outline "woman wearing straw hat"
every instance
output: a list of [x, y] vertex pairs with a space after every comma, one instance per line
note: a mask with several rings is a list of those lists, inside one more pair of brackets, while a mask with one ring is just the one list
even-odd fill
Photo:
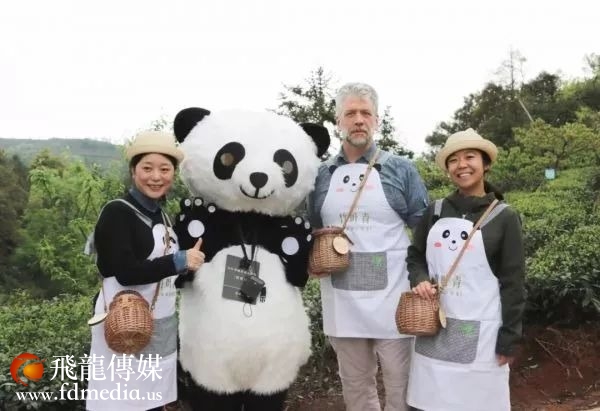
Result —
[[[200, 243], [188, 250], [181, 251], [168, 218], [161, 208], [162, 202], [173, 184], [176, 166], [183, 160], [183, 152], [176, 147], [174, 136], [168, 133], [157, 131], [148, 131], [138, 134], [126, 152], [133, 185], [124, 197], [107, 203], [101, 212], [95, 228], [91, 246], [97, 255], [97, 266], [102, 277], [102, 288], [95, 303], [95, 317], [91, 320], [92, 328], [91, 356], [86, 409], [91, 410], [158, 410], [177, 399], [176, 379], [177, 359], [177, 320], [175, 314], [176, 292], [174, 282], [177, 275], [197, 270], [204, 260], [204, 255], [200, 250]], [[102, 319], [115, 294], [124, 290], [134, 290], [141, 294], [152, 307], [153, 333], [148, 345], [133, 356], [125, 355], [114, 351], [107, 345]]]
[[[524, 280], [524, 252], [520, 220], [518, 214], [504, 203], [502, 194], [484, 179], [485, 175], [497, 157], [497, 148], [492, 142], [483, 138], [471, 128], [451, 135], [436, 157], [436, 163], [451, 179], [457, 190], [445, 198], [430, 205], [415, 230], [413, 244], [408, 248], [407, 264], [413, 292], [424, 298], [433, 298], [440, 288], [440, 304], [447, 317], [446, 326], [434, 337], [417, 337], [415, 341], [408, 392], [408, 402], [413, 408], [429, 411], [453, 411], [510, 410], [509, 377], [509, 365], [513, 360], [517, 343], [521, 336], [522, 322], [525, 301]], [[452, 274], [447, 275], [466, 241], [467, 245]], [[475, 224], [486, 211], [490, 213], [482, 221], [479, 229], [473, 230]]]

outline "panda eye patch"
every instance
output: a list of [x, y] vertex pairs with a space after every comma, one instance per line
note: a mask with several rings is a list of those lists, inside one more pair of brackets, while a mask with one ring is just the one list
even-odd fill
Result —
[[245, 148], [239, 143], [235, 142], [231, 142], [224, 145], [215, 155], [213, 163], [213, 170], [216, 177], [222, 180], [227, 180], [231, 178], [237, 165], [245, 156]]
[[349, 182], [350, 180], [350, 178], [347, 174], [345, 177], [344, 175], [343, 182], [344, 184], [345, 182], [345, 184]]
[[443, 238], [448, 238], [450, 236], [450, 232], [449, 230], [445, 230], [442, 235]]
[[466, 231], [462, 231], [461, 234], [461, 239], [466, 240], [468, 237], [468, 233]]
[[298, 169], [296, 161], [293, 155], [289, 151], [284, 149], [280, 149], [275, 152], [273, 157], [273, 161], [279, 165], [282, 170], [285, 183], [286, 187], [290, 187], [296, 183], [298, 176]]

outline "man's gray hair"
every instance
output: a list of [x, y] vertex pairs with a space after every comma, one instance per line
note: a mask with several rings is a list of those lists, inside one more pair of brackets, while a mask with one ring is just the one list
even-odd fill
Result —
[[377, 93], [373, 87], [365, 83], [354, 82], [352, 83], [347, 83], [340, 87], [335, 98], [336, 116], [337, 119], [341, 114], [343, 101], [348, 97], [352, 96], [369, 99], [372, 102], [375, 113], [373, 114], [378, 115], [378, 97]]

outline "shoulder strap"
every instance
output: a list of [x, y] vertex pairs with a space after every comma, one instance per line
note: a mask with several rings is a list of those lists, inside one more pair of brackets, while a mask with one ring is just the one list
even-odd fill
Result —
[[152, 222], [151, 218], [150, 218], [144, 214], [137, 208], [132, 204], [126, 200], [121, 198], [120, 198], [109, 201], [105, 206], [113, 202], [120, 202], [126, 205], [133, 210], [138, 218], [144, 222], [147, 226], [152, 227]]
[[436, 199], [434, 205], [434, 212], [433, 216], [438, 217], [442, 216], [441, 215], [442, 206], [443, 202], [443, 199]]
[[369, 175], [379, 155], [380, 150], [377, 148], [371, 159], [369, 163], [363, 179], [361, 182], [352, 204], [344, 220], [342, 227], [342, 232], [345, 230], [347, 223], [353, 212], [357, 204], [364, 187], [366, 184]]
[[487, 224], [495, 217], [499, 214], [505, 209], [509, 207], [509, 205], [503, 202], [497, 205], [489, 214], [485, 220], [481, 223], [481, 227], [483, 227]]

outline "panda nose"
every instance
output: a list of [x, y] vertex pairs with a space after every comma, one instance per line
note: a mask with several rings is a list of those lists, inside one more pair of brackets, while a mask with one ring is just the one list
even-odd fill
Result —
[[250, 175], [250, 181], [253, 186], [258, 189], [259, 189], [266, 185], [268, 178], [267, 174], [260, 172], [255, 172], [251, 174]]

